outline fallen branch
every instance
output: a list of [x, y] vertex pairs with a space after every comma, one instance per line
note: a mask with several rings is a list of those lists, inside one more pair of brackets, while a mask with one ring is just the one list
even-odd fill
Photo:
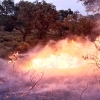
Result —
[[86, 91], [88, 87], [88, 82], [87, 85], [85, 89], [81, 92], [79, 100], [82, 100], [82, 96], [85, 91]]
[[[43, 79], [44, 72], [42, 72], [40, 73], [42, 74], [40, 78], [38, 74], [35, 76], [33, 73], [30, 77], [30, 81], [31, 79], [32, 86], [29, 90], [29, 91], [33, 89], [38, 82], [41, 81], [42, 77]], [[38, 77], [38, 81], [37, 79]]]

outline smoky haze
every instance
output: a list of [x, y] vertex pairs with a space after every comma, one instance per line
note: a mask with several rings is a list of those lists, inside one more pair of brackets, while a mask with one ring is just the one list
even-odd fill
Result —
[[[97, 53], [94, 43], [90, 42], [87, 38], [86, 40], [78, 37], [74, 40], [65, 39], [57, 42], [53, 41], [49, 41], [46, 46], [37, 45], [37, 46], [28, 52], [24, 54], [18, 54], [18, 58], [14, 62], [12, 58], [12, 62], [8, 62], [8, 60], [0, 59], [0, 99], [3, 100], [7, 99], [8, 100], [16, 100], [20, 99], [27, 100], [41, 100], [46, 99], [52, 100], [50, 99], [57, 100], [84, 100], [82, 99], [91, 100], [99, 100], [100, 98], [100, 92], [99, 75], [99, 71], [98, 67], [91, 64], [91, 60], [84, 59], [86, 58], [88, 54], [91, 55], [95, 55], [96, 51]], [[33, 84], [36, 83], [35, 85]]]

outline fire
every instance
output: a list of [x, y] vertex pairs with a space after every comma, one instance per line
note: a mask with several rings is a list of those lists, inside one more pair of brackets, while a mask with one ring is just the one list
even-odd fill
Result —
[[24, 66], [29, 66], [28, 67], [28, 68], [37, 69], [56, 69], [54, 68], [59, 69], [67, 69], [78, 68], [82, 66], [85, 66], [87, 62], [83, 58], [83, 56], [91, 52], [91, 53], [95, 50], [92, 48], [95, 48], [91, 42], [88, 41], [84, 42], [86, 41], [81, 42], [72, 40], [73, 41], [69, 41], [66, 39], [64, 40], [62, 40], [56, 43], [54, 41], [50, 41], [45, 47], [40, 50], [38, 51], [40, 52], [36, 52], [34, 53], [33, 51], [33, 55], [31, 52], [31, 58], [27, 61], [26, 65], [24, 63]]
[[11, 63], [12, 62], [13, 63], [17, 61], [18, 57], [18, 52], [19, 51], [15, 52], [7, 57], [9, 58], [8, 62]]
[[33, 60], [33, 64], [31, 65], [35, 65], [37, 68], [41, 68], [39, 67], [44, 68], [42, 67], [49, 68], [57, 68], [61, 69], [68, 68], [74, 68], [78, 67], [77, 62], [78, 64], [78, 58], [76, 57], [69, 56], [68, 54], [62, 53], [59, 55], [60, 56], [52, 54], [48, 57], [44, 58], [40, 59], [42, 58], [38, 58]]
[[[61, 74], [61, 70], [65, 71], [66, 70], [67, 70], [73, 73], [76, 71], [79, 71], [81, 68], [82, 72], [84, 69], [88, 69], [88, 67], [86, 67], [90, 64], [86, 61], [88, 60], [84, 60], [85, 55], [94, 53], [95, 48], [94, 44], [87, 40], [83, 40], [79, 39], [75, 41], [74, 40], [70, 41], [67, 39], [63, 39], [65, 40], [62, 40], [56, 43], [55, 41], [50, 41], [45, 47], [41, 47], [41, 46], [36, 47], [36, 51], [35, 48], [31, 51], [28, 54], [27, 52], [27, 56], [26, 59], [19, 60], [17, 65], [18, 65], [17, 69], [22, 69], [26, 71], [26, 72], [30, 70], [47, 70], [51, 71], [50, 74], [53, 71], [55, 74], [57, 69], [58, 70], [57, 74]], [[18, 53], [16, 53], [16, 55], [14, 57], [14, 62], [17, 54], [18, 57]], [[40, 47], [42, 48], [39, 48]]]

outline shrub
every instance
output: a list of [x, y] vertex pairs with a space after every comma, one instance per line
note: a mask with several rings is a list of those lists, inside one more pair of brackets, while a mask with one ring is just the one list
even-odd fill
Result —
[[29, 50], [31, 46], [30, 45], [30, 44], [26, 42], [22, 42], [16, 49], [16, 51], [23, 52], [25, 52]]

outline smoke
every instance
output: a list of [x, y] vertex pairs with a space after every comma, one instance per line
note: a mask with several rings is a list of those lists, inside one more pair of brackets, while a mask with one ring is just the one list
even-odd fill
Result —
[[[74, 40], [64, 39], [57, 42], [56, 42], [52, 40], [47, 43], [47, 45], [43, 46], [42, 45], [38, 45], [34, 48], [28, 52], [24, 54], [18, 54], [18, 60], [17, 58], [14, 62], [8, 63], [8, 61], [6, 60], [0, 59], [0, 98], [3, 100], [5, 99], [5, 97], [10, 100], [17, 100], [18, 98], [26, 100], [31, 100], [31, 98], [34, 98], [34, 100], [40, 100], [50, 98], [52, 97], [53, 99], [55, 98], [58, 100], [59, 98], [65, 100], [69, 99], [70, 100], [78, 100], [80, 97], [81, 93], [83, 93], [81, 97], [87, 100], [99, 100], [100, 96], [99, 75], [99, 70], [98, 68], [95, 72], [94, 69], [98, 67], [93, 65], [92, 65], [90, 60], [87, 59], [87, 55], [95, 55], [96, 51], [95, 44], [90, 41], [87, 38], [83, 39], [75, 36]], [[41, 94], [39, 95], [37, 97], [37, 94]], [[33, 84], [34, 86], [32, 89]], [[24, 94], [24, 96], [21, 95]], [[37, 81], [40, 80], [39, 82]]]

